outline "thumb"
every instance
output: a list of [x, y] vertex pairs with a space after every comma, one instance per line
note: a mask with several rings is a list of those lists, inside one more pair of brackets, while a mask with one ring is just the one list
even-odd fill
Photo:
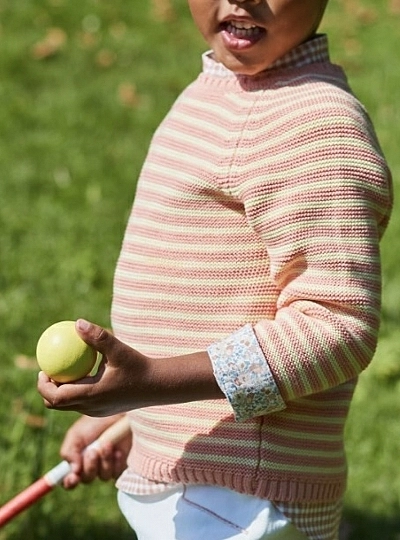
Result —
[[76, 331], [84, 341], [98, 351], [104, 356], [109, 356], [111, 351], [116, 345], [121, 342], [105, 329], [84, 319], [78, 319], [75, 324]]

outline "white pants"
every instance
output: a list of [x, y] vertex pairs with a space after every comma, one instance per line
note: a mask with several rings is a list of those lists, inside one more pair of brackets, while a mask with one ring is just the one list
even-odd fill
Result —
[[237, 493], [228, 489], [214, 486], [195, 485], [184, 486], [158, 494], [139, 496], [118, 492], [118, 500], [121, 511], [140, 540], [295, 540], [307, 540], [305, 535], [296, 529], [287, 518], [280, 513], [271, 502], [254, 497]]

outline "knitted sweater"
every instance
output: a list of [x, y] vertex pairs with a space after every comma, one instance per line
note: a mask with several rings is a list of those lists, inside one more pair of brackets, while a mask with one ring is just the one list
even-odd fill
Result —
[[358, 374], [368, 365], [375, 351], [380, 315], [380, 268], [379, 241], [388, 222], [391, 206], [390, 175], [367, 114], [350, 91], [342, 70], [329, 62], [324, 36], [302, 45], [257, 77], [237, 76], [206, 55], [202, 73], [180, 96], [154, 135], [140, 178], [116, 271], [112, 315], [114, 332], [121, 340], [152, 357], [169, 357], [208, 349], [218, 381], [228, 398], [142, 409], [130, 413], [135, 439], [126, 470], [118, 485], [126, 491], [133, 490], [130, 471], [155, 481], [216, 484], [276, 501], [336, 501], [343, 493], [347, 474], [342, 432]]

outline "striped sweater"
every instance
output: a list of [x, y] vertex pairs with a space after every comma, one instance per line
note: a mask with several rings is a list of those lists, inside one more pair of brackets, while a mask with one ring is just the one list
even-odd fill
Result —
[[115, 275], [112, 321], [116, 336], [151, 357], [168, 357], [208, 349], [218, 380], [228, 399], [146, 408], [130, 413], [134, 439], [127, 470], [119, 481], [120, 489], [134, 491], [133, 472], [157, 482], [211, 483], [277, 501], [304, 503], [336, 501], [344, 494], [346, 474], [343, 428], [358, 374], [368, 365], [375, 351], [380, 315], [380, 271], [379, 241], [387, 224], [391, 208], [390, 175], [367, 114], [350, 91], [342, 70], [329, 62], [326, 38], [321, 36], [291, 52], [271, 68], [255, 77], [237, 76], [206, 55], [201, 75], [182, 93], [154, 135], [141, 175]]

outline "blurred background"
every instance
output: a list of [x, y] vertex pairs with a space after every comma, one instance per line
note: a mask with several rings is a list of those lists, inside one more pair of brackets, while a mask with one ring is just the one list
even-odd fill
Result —
[[[135, 185], [152, 133], [183, 87], [198, 74], [201, 64], [200, 56], [206, 47], [191, 20], [185, 0], [79, 0], [0, 0], [0, 360], [0, 505], [5, 502], [59, 462], [59, 448], [63, 435], [77, 415], [45, 411], [36, 389], [37, 365], [34, 357], [37, 338], [46, 327], [59, 320], [85, 317], [108, 327], [114, 268], [135, 190]], [[400, 472], [398, 464], [400, 441], [400, 256], [399, 246], [400, 221], [397, 200], [392, 220], [382, 245], [384, 288], [381, 339], [374, 361], [361, 377], [347, 426], [349, 477], [343, 536], [347, 540], [400, 540]], [[397, 193], [400, 178], [400, 0], [332, 0], [321, 29], [329, 34], [332, 59], [344, 66], [354, 91], [368, 108], [392, 171]], [[88, 539], [93, 540], [132, 539], [132, 534], [118, 511], [113, 484], [97, 483], [68, 492], [58, 488], [0, 531], [0, 540]]]

